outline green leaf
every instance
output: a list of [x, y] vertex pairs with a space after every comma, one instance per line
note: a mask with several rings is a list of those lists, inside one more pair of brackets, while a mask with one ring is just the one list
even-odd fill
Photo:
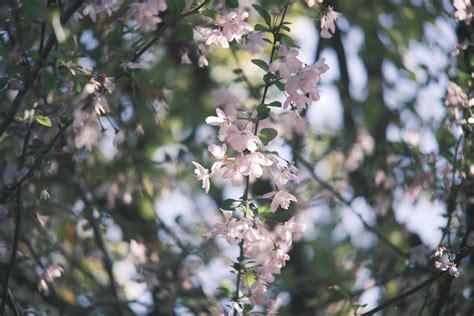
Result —
[[239, 3], [238, 0], [227, 0], [226, 3], [227, 1], [227, 6], [231, 8], [235, 8], [239, 7]]
[[35, 119], [39, 124], [47, 127], [51, 127], [52, 126], [52, 122], [51, 121], [47, 116], [37, 115], [35, 118]]
[[289, 47], [298, 47], [298, 46], [291, 37], [285, 34], [279, 34], [281, 35], [280, 40], [280, 42], [284, 44]]
[[226, 297], [227, 297], [231, 298], [233, 295], [233, 291], [230, 287], [226, 286], [221, 286], [216, 289], [221, 293]]
[[261, 205], [258, 209], [258, 214], [261, 215], [267, 215], [272, 213], [270, 206], [271, 205], [265, 204]]
[[281, 81], [277, 81], [276, 83], [275, 81], [275, 84], [278, 88], [280, 91], [284, 91], [285, 90], [285, 86]]
[[277, 101], [273, 101], [275, 102], [271, 102], [270, 104], [267, 104], [267, 106], [272, 107], [282, 107], [282, 106], [281, 102]]
[[436, 133], [436, 139], [438, 143], [440, 150], [440, 154], [445, 157], [452, 159], [453, 157], [451, 150], [455, 145], [457, 141], [455, 136], [454, 136], [448, 131], [444, 131], [446, 130], [439, 129]]
[[255, 28], [255, 32], [256, 31], [271, 32], [271, 30], [267, 27], [261, 24], [256, 24], [254, 30]]
[[253, 309], [253, 305], [251, 304], [244, 304], [243, 311], [244, 313], [248, 313]]
[[261, 105], [257, 106], [257, 118], [258, 120], [262, 120], [267, 119], [270, 113], [270, 109], [264, 104], [259, 104]]
[[225, 200], [224, 200], [221, 206], [222, 209], [227, 210], [233, 210], [241, 205], [241, 201], [233, 199], [227, 199]]
[[254, 7], [254, 8], [264, 20], [269, 27], [271, 27], [271, 16], [269, 12], [261, 6], [256, 4], [252, 6]]
[[268, 69], [269, 65], [264, 61], [259, 59], [252, 59], [251, 62], [258, 66], [258, 67], [262, 69], [266, 72], [268, 71]]
[[259, 137], [264, 145], [266, 145], [274, 139], [278, 134], [278, 133], [275, 129], [271, 128], [263, 128], [260, 133]]
[[172, 1], [167, 1], [167, 4], [171, 12], [182, 12], [185, 8], [186, 4], [185, 0], [170, 0]]

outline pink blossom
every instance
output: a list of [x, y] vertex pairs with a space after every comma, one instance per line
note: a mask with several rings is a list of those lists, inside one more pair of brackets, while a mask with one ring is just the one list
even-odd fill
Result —
[[317, 92], [316, 87], [320, 79], [320, 75], [326, 72], [329, 68], [325, 61], [324, 57], [313, 65], [307, 66], [301, 69], [293, 76], [289, 78], [285, 86], [285, 89], [290, 95], [295, 94], [299, 91], [301, 91], [305, 94], [310, 94], [310, 97], [315, 101], [319, 100], [319, 95]]
[[307, 4], [309, 7], [313, 7], [316, 3], [322, 4], [323, 2], [323, 0], [305, 0]]
[[239, 8], [237, 11], [233, 11], [229, 13], [225, 16], [215, 21], [215, 25], [222, 27], [222, 33], [229, 43], [233, 40], [240, 41], [243, 36], [249, 32], [253, 30], [253, 27], [244, 21], [249, 15], [243, 8]]
[[437, 256], [441, 257], [447, 250], [447, 248], [446, 247], [442, 245], [438, 245], [436, 249], [434, 254], [430, 257], [434, 258], [432, 257], [439, 257]]
[[185, 53], [181, 55], [181, 64], [192, 64], [192, 62], [189, 57], [188, 53]]
[[231, 125], [227, 131], [227, 141], [231, 146], [233, 150], [240, 152], [247, 150], [253, 152], [257, 150], [257, 145], [261, 145], [261, 142], [259, 138], [253, 134], [253, 133], [250, 129], [246, 128], [239, 130], [235, 125]]
[[464, 107], [468, 108], [469, 106], [469, 101], [466, 93], [455, 83], [451, 81], [449, 81], [447, 87], [447, 92], [445, 100], [445, 105], [449, 107]]
[[470, 0], [453, 0], [453, 6], [454, 6], [456, 10], [454, 14], [456, 20], [459, 21], [464, 21], [469, 25], [471, 21], [473, 15], [473, 11], [474, 11]]
[[202, 180], [203, 183], [202, 186], [206, 193], [208, 193], [210, 188], [210, 177], [212, 174], [213, 170], [210, 171], [198, 163], [193, 161], [192, 163], [194, 164], [196, 168], [194, 171], [196, 175], [197, 180]]
[[248, 224], [243, 221], [232, 221], [228, 223], [227, 228], [226, 235], [224, 235], [226, 242], [230, 245], [237, 245], [241, 241], [243, 237], [243, 233], [248, 226]]
[[237, 159], [231, 162], [230, 162], [226, 165], [226, 169], [223, 175], [224, 178], [231, 178], [231, 182], [234, 187], [237, 187], [242, 185], [243, 181], [243, 177], [244, 177], [241, 170], [243, 169], [242, 164], [242, 157], [238, 157]]
[[265, 236], [263, 236], [259, 230], [252, 227], [250, 227], [244, 231], [243, 234], [243, 239], [250, 244], [259, 242], [260, 241], [265, 240]]
[[207, 60], [205, 55], [201, 54], [198, 59], [198, 65], [200, 68], [204, 68], [208, 66], [209, 64], [208, 60]]
[[166, 2], [163, 0], [152, 0], [142, 3], [135, 2], [131, 4], [128, 10], [126, 15], [126, 19], [132, 19], [136, 21], [140, 30], [143, 32], [148, 32], [156, 30], [158, 24], [163, 20], [159, 17], [159, 13], [165, 11], [167, 8]]
[[271, 261], [275, 266], [280, 268], [285, 266], [287, 261], [290, 259], [289, 255], [282, 249], [278, 246], [276, 246], [276, 251], [273, 252], [272, 255]]
[[279, 236], [281, 240], [289, 245], [291, 245], [292, 241], [292, 235], [295, 233], [301, 233], [305, 231], [307, 225], [303, 224], [295, 223], [294, 218], [295, 217], [293, 217], [286, 222], [285, 222], [280, 233], [279, 232]]
[[279, 59], [277, 59], [270, 64], [269, 69], [270, 72], [278, 72], [281, 78], [285, 79], [289, 79], [291, 74], [298, 72], [302, 68], [303, 64], [301, 61], [296, 58], [298, 55], [298, 50], [293, 48], [289, 49], [286, 45], [281, 45], [279, 52]]
[[220, 30], [213, 30], [206, 28], [202, 28], [201, 31], [203, 34], [205, 38], [205, 44], [211, 47], [212, 48], [217, 48], [219, 47], [224, 48], [228, 48], [229, 44], [226, 37], [224, 35]]
[[434, 263], [436, 268], [441, 270], [444, 271], [448, 270], [449, 274], [454, 277], [459, 277], [460, 273], [454, 261], [449, 261], [448, 265], [438, 261]]
[[252, 300], [255, 304], [260, 305], [264, 305], [268, 304], [269, 300], [266, 295], [267, 291], [267, 287], [266, 283], [260, 280], [256, 280], [252, 285], [250, 289], [251, 297]]
[[227, 161], [227, 156], [226, 154], [227, 148], [226, 144], [222, 144], [222, 146], [218, 146], [218, 145], [213, 144], [208, 147], [208, 150], [217, 160], [213, 165], [211, 169], [215, 171], [219, 170]]
[[310, 105], [312, 104], [312, 100], [304, 95], [294, 94], [295, 95], [290, 95], [285, 101], [282, 108], [286, 109], [291, 106], [291, 109], [295, 109], [299, 110], [301, 109], [305, 109]]
[[100, 3], [95, 4], [91, 3], [86, 5], [83, 9], [82, 14], [85, 16], [89, 16], [92, 21], [96, 22], [98, 15], [102, 18], [107, 16], [111, 16], [113, 12], [117, 11], [121, 6], [124, 0], [101, 0]]
[[335, 23], [336, 23], [339, 18], [340, 18], [341, 14], [335, 11], [333, 11], [333, 7], [329, 6], [327, 11], [326, 14], [321, 17], [321, 37], [326, 38], [331, 38], [334, 33], [335, 33], [336, 27]]
[[259, 178], [262, 176], [263, 172], [262, 166], [271, 166], [273, 163], [273, 161], [265, 156], [262, 152], [253, 152], [248, 155], [244, 156], [242, 162], [242, 166], [241, 171], [243, 175], [248, 176], [253, 176]]
[[292, 165], [289, 168], [281, 165], [282, 164], [276, 164], [278, 172], [277, 176], [275, 178], [275, 182], [278, 187], [279, 187], [284, 185], [290, 181], [298, 181], [298, 177], [296, 174], [298, 170], [291, 164], [288, 165]]
[[225, 113], [219, 108], [216, 109], [217, 116], [210, 116], [205, 119], [206, 123], [213, 126], [219, 126], [220, 128], [218, 137], [220, 141], [224, 141], [226, 139], [229, 128], [232, 126], [232, 122], [231, 118], [227, 117]]
[[273, 191], [265, 194], [261, 197], [264, 198], [273, 198], [271, 205], [271, 209], [273, 213], [276, 212], [279, 207], [283, 208], [284, 209], [288, 209], [291, 201], [297, 202], [297, 200], [295, 196], [287, 192], [279, 190], [275, 191]]

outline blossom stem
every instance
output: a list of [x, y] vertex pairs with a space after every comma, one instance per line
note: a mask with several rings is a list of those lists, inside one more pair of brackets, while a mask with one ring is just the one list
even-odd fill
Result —
[[[274, 56], [278, 47], [277, 43], [278, 44], [280, 39], [279, 34], [285, 18], [287, 11], [289, 5], [287, 3], [284, 8], [280, 22], [277, 28], [273, 34], [273, 42], [272, 49], [271, 51], [269, 64], [273, 63]], [[270, 80], [268, 76], [265, 79], [265, 86], [264, 91], [262, 97], [261, 104], [264, 104], [270, 84]]]
[[[238, 259], [236, 289], [233, 300], [236, 304], [239, 300], [239, 296], [241, 280], [243, 269], [242, 269], [244, 257], [244, 240], [242, 240], [239, 245], [240, 249], [240, 253]], [[270, 64], [273, 62], [280, 38], [279, 34], [285, 18], [289, 5], [287, 4], [284, 8], [280, 22], [273, 34], [273, 43], [269, 63]], [[245, 208], [249, 207], [248, 206], [249, 195], [250, 187], [250, 176], [245, 176], [245, 187], [244, 192], [242, 197], [242, 201]], [[271, 82], [267, 75], [264, 80], [265, 80], [265, 85], [263, 95], [260, 103], [264, 105], [266, 98]], [[259, 121], [258, 116], [255, 119], [255, 125], [253, 130], [253, 134], [257, 136], [258, 132]], [[234, 308], [233, 316], [237, 316], [238, 314], [237, 310]]]

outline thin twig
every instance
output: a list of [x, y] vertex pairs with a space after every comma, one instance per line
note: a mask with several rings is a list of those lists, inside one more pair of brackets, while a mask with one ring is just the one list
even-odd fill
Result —
[[378, 306], [371, 310], [367, 312], [362, 314], [362, 316], [371, 315], [372, 315], [377, 312], [382, 310], [387, 307], [415, 293], [433, 282], [446, 273], [446, 271], [442, 271], [440, 272], [439, 272], [435, 275], [414, 287], [391, 299]]
[[113, 262], [107, 249], [105, 243], [101, 230], [94, 216], [94, 205], [96, 204], [92, 193], [88, 188], [87, 184], [82, 177], [79, 182], [79, 187], [83, 196], [83, 199], [86, 205], [86, 215], [89, 222], [93, 230], [95, 242], [102, 254], [104, 267], [108, 276], [109, 280], [110, 289], [116, 302], [116, 309], [119, 315], [123, 315], [122, 311], [120, 307], [122, 305], [118, 294], [118, 290], [117, 283], [115, 277], [113, 273]]
[[[209, 0], [205, 0], [199, 5], [193, 9], [188, 12], [180, 14], [166, 22], [163, 26], [159, 28], [154, 37], [137, 52], [133, 55], [129, 62], [134, 62], [138, 60], [145, 52], [159, 40], [163, 34], [168, 28], [176, 23], [182, 19], [200, 12], [201, 9], [211, 1]], [[122, 70], [114, 79], [115, 82], [125, 74]]]
[[386, 236], [375, 227], [369, 224], [358, 211], [353, 208], [351, 201], [345, 198], [330, 185], [316, 175], [310, 162], [303, 158], [301, 154], [295, 152], [295, 157], [296, 161], [300, 162], [308, 171], [313, 179], [317, 182], [327, 190], [338, 200], [349, 208], [360, 220], [367, 229], [376, 235], [382, 241], [392, 250], [403, 258], [407, 258], [409, 254], [401, 249], [390, 241]]
[[16, 194], [16, 198], [15, 221], [15, 227], [14, 238], [12, 247], [10, 260], [4, 282], [3, 287], [2, 303], [0, 309], [0, 315], [4, 315], [6, 303], [8, 297], [10, 280], [13, 273], [15, 267], [18, 248], [19, 243], [20, 239], [21, 223], [21, 190], [18, 190]]
[[12, 186], [8, 188], [9, 192], [6, 197], [0, 197], [0, 201], [5, 200], [5, 201], [15, 194], [15, 193], [29, 177], [31, 177], [35, 170], [39, 167], [40, 163], [45, 155], [52, 149], [56, 142], [69, 126], [71, 126], [73, 121], [69, 119], [66, 124], [61, 127], [57, 133], [53, 138], [47, 145], [37, 158], [37, 162], [30, 168], [22, 178]]
[[12, 311], [15, 316], [21, 316], [22, 314], [18, 308], [18, 307], [15, 301], [10, 289], [8, 289], [8, 300]]
[[[43, 67], [48, 56], [51, 50], [57, 41], [56, 36], [53, 31], [49, 37], [45, 46], [40, 54], [32, 73], [30, 78], [26, 78], [25, 85], [23, 89], [19, 91], [7, 112], [0, 123], [0, 136], [2, 135], [13, 121], [16, 114], [20, 106], [23, 99], [27, 93], [33, 86], [40, 72]], [[72, 5], [67, 8], [61, 16], [60, 20], [62, 24], [66, 23], [76, 10], [83, 4], [84, 0], [76, 0]]]
[[[440, 271], [435, 275], [416, 286], [389, 300], [385, 302], [371, 310], [367, 312], [362, 314], [362, 316], [371, 315], [411, 295], [415, 293], [421, 289], [435, 281], [440, 277], [445, 274], [446, 274], [447, 270], [445, 271]], [[457, 265], [464, 258], [472, 254], [474, 247], [469, 247], [465, 248], [460, 248], [458, 252], [454, 261]], [[450, 277], [452, 282], [452, 277]]]

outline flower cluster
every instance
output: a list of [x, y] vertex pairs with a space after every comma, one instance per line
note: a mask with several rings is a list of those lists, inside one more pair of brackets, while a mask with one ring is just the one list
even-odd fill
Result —
[[320, 21], [321, 25], [321, 37], [326, 38], [331, 38], [334, 33], [335, 33], [336, 29], [336, 23], [339, 18], [340, 18], [341, 14], [338, 12], [334, 11], [332, 7], [330, 6], [329, 6], [325, 14], [322, 16]]
[[231, 41], [235, 40], [236, 42], [240, 42], [244, 36], [253, 30], [253, 27], [244, 20], [250, 15], [243, 8], [239, 8], [238, 10], [232, 11], [223, 17], [214, 21], [214, 24], [219, 28], [215, 29], [203, 28], [201, 30], [205, 38], [206, 45], [213, 47], [217, 47], [228, 48]]
[[282, 44], [279, 50], [279, 58], [271, 63], [269, 67], [269, 71], [278, 73], [281, 78], [286, 80], [285, 89], [288, 95], [286, 100], [283, 105], [283, 109], [291, 108], [291, 110], [298, 110], [305, 109], [313, 102], [317, 101], [321, 98], [317, 89], [320, 79], [320, 75], [326, 72], [329, 68], [324, 58], [320, 59], [313, 65], [306, 65], [297, 58], [298, 54], [297, 50], [293, 48], [289, 48]]
[[445, 105], [448, 109], [448, 112], [455, 122], [458, 122], [462, 124], [468, 123], [473, 124], [474, 122], [474, 117], [471, 116], [466, 119], [463, 119], [463, 109], [468, 109], [474, 106], [474, 98], [469, 98], [462, 88], [455, 83], [449, 80], [447, 87], [447, 91], [445, 99]]
[[453, 0], [453, 5], [455, 9], [456, 10], [454, 14], [456, 21], [463, 21], [468, 24], [470, 24], [474, 12], [474, 8], [473, 8], [470, 0]]
[[254, 304], [259, 305], [264, 305], [270, 307], [274, 302], [268, 298], [266, 294], [269, 283], [273, 282], [275, 278], [274, 275], [279, 273], [289, 259], [288, 253], [292, 243], [294, 233], [302, 233], [305, 229], [305, 224], [294, 223], [294, 217], [283, 224], [278, 226], [274, 232], [268, 231], [258, 218], [250, 219], [248, 218], [236, 219], [235, 213], [231, 211], [221, 210], [227, 222], [217, 224], [209, 234], [209, 237], [223, 237], [231, 245], [236, 245], [242, 242], [244, 252], [247, 258], [247, 268], [255, 272], [256, 280], [250, 287], [250, 296]]
[[[263, 121], [269, 116], [270, 108], [265, 103], [266, 91], [263, 98], [254, 113], [238, 112], [236, 107], [242, 104], [234, 97], [225, 92], [225, 97], [219, 99], [216, 110], [216, 115], [207, 117], [206, 123], [218, 128], [218, 139], [221, 143], [208, 145], [208, 151], [214, 160], [209, 169], [194, 161], [196, 179], [202, 182], [202, 186], [207, 194], [211, 186], [211, 178], [217, 175], [229, 180], [233, 187], [245, 187], [242, 197], [238, 200], [226, 200], [221, 208], [225, 221], [214, 226], [207, 237], [223, 237], [230, 246], [239, 245], [241, 252], [234, 267], [238, 273], [237, 289], [234, 298], [234, 310], [238, 312], [242, 300], [249, 298], [252, 304], [264, 306], [272, 312], [278, 308], [278, 303], [268, 298], [267, 293], [269, 287], [289, 259], [288, 253], [293, 241], [293, 234], [304, 232], [305, 226], [297, 223], [292, 218], [285, 222], [276, 224], [270, 231], [263, 223], [266, 213], [274, 213], [280, 209], [289, 209], [291, 203], [297, 202], [297, 197], [283, 188], [292, 182], [298, 182], [298, 170], [292, 163], [282, 158], [277, 152], [269, 151], [266, 147], [279, 133]], [[273, 51], [278, 48], [278, 59], [273, 60], [273, 52], [268, 68], [269, 80], [265, 79], [266, 89], [275, 82], [284, 82], [287, 98], [282, 109], [301, 110], [320, 98], [317, 88], [322, 74], [329, 70], [323, 58], [313, 65], [307, 65], [298, 59], [298, 51], [274, 41]], [[234, 40], [240, 42], [253, 28], [244, 21], [249, 14], [241, 8], [213, 22], [219, 29], [202, 29], [206, 45], [213, 47], [229, 47], [229, 42]], [[250, 180], [265, 177], [272, 179], [274, 190], [259, 196], [251, 197]], [[253, 273], [255, 279], [248, 284], [248, 295], [241, 295], [239, 286], [242, 273]], [[285, 14], [283, 14], [279, 26], [272, 24], [270, 14], [256, 5], [254, 7], [265, 20], [270, 29], [281, 30]], [[337, 15], [329, 15], [328, 28], [334, 31], [330, 24], [335, 22]], [[269, 209], [264, 203], [266, 199], [272, 199]]]
[[434, 267], [438, 269], [445, 271], [447, 270], [451, 276], [456, 277], [456, 278], [460, 276], [460, 273], [454, 260], [452, 254], [449, 253], [447, 248], [446, 247], [442, 245], [438, 245], [433, 255], [432, 254], [432, 258], [437, 257], [443, 257], [444, 253], [448, 253], [448, 259], [447, 263], [438, 261], [435, 262]]
[[142, 3], [136, 2], [131, 4], [128, 10], [126, 15], [126, 19], [135, 20], [141, 32], [148, 32], [156, 30], [157, 26], [162, 20], [159, 16], [159, 13], [164, 11], [168, 8], [165, 0], [152, 0]]
[[[215, 116], [211, 116], [206, 119], [207, 124], [219, 127], [218, 139], [224, 143], [211, 145], [207, 148], [215, 160], [209, 170], [198, 163], [194, 161], [196, 178], [201, 181], [206, 194], [210, 188], [210, 178], [219, 172], [224, 178], [228, 178], [234, 187], [243, 186], [245, 177], [261, 178], [267, 169], [274, 180], [275, 190], [260, 197], [262, 199], [272, 199], [271, 211], [276, 212], [279, 208], [288, 209], [291, 202], [298, 201], [294, 195], [281, 189], [286, 183], [298, 181], [297, 170], [294, 165], [283, 160], [275, 153], [270, 153], [264, 150], [265, 145], [257, 135], [265, 132], [265, 128], [259, 131], [252, 119], [243, 119], [241, 123], [233, 117], [229, 116], [221, 109], [217, 107]], [[256, 281], [250, 286], [250, 296], [254, 304], [271, 307], [274, 302], [267, 298], [266, 294], [269, 283], [274, 280], [274, 275], [279, 273], [281, 269], [289, 259], [288, 252], [292, 243], [292, 234], [304, 231], [304, 225], [298, 224], [292, 219], [281, 225], [274, 231], [268, 231], [260, 220], [257, 209], [252, 202], [241, 200], [232, 210], [222, 210], [226, 221], [216, 225], [210, 233], [210, 237], [224, 237], [230, 246], [241, 243], [246, 257], [246, 268], [255, 273]]]
[[[220, 107], [216, 108], [216, 116], [208, 116], [205, 123], [219, 128], [218, 139], [221, 143], [209, 145], [208, 150], [214, 159], [209, 169], [194, 161], [196, 178], [201, 182], [206, 193], [210, 191], [211, 178], [218, 173], [235, 187], [246, 186], [242, 200], [233, 200], [232, 205], [221, 209], [225, 219], [225, 223], [218, 223], [208, 235], [210, 237], [223, 237], [229, 245], [240, 245], [244, 255], [239, 260], [246, 270], [254, 272], [255, 280], [250, 286], [249, 295], [253, 304], [266, 306], [270, 310], [275, 303], [266, 296], [267, 288], [289, 259], [288, 252], [291, 246], [294, 234], [304, 231], [304, 225], [295, 223], [293, 218], [270, 231], [262, 224], [261, 217], [263, 213], [248, 196], [250, 178], [260, 178], [268, 174], [273, 180], [274, 190], [258, 197], [260, 200], [272, 199], [270, 209], [273, 214], [280, 208], [287, 210], [292, 202], [297, 202], [297, 198], [282, 188], [289, 183], [298, 181], [298, 170], [292, 163], [285, 160], [276, 152], [271, 152], [265, 149], [266, 145], [279, 134], [272, 128], [259, 128], [259, 116], [238, 113], [227, 104], [221, 104], [225, 111]], [[328, 67], [323, 59], [312, 65], [305, 65], [297, 59], [298, 51], [282, 45], [279, 52], [279, 59], [270, 64], [270, 71], [279, 73], [280, 77], [286, 81], [286, 90], [289, 96], [283, 108], [301, 109], [319, 99], [317, 88], [321, 74], [327, 71]], [[307, 99], [302, 106], [298, 99]]]
[[[274, 212], [278, 209], [278, 205], [287, 210], [291, 201], [296, 202], [296, 197], [289, 193], [281, 190], [281, 187], [290, 181], [297, 181], [297, 169], [290, 163], [283, 164], [279, 156], [263, 150], [263, 143], [260, 138], [255, 135], [250, 121], [246, 121], [243, 125], [232, 117], [229, 116], [221, 109], [217, 107], [216, 112], [217, 116], [211, 116], [205, 119], [207, 124], [219, 127], [218, 139], [223, 143], [220, 145], [211, 145], [207, 148], [215, 160], [210, 170], [195, 162], [192, 163], [196, 166], [195, 173], [198, 180], [202, 181], [202, 186], [208, 194], [210, 187], [210, 178], [220, 170], [223, 170], [223, 177], [229, 179], [234, 187], [238, 187], [242, 185], [244, 181], [244, 177], [250, 176], [256, 178], [261, 178], [264, 173], [264, 168], [268, 167], [275, 180], [276, 191], [270, 192], [261, 197], [265, 199], [273, 197], [272, 210]], [[228, 149], [227, 144], [233, 152], [234, 155], [228, 153]], [[261, 133], [265, 132], [262, 128]]]
[[[123, 4], [123, 0], [102, 0], [97, 3], [89, 3], [84, 6], [82, 11], [82, 15], [89, 16], [92, 21], [96, 22], [98, 17], [100, 18], [111, 17], [114, 12], [120, 9], [121, 5]], [[83, 17], [79, 14], [76, 18], [80, 19]]]

